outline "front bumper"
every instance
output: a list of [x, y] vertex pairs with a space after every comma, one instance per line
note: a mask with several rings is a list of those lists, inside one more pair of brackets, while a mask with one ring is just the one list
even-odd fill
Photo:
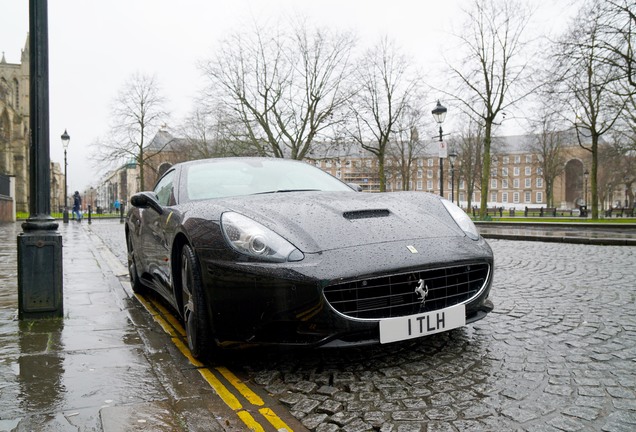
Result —
[[213, 319], [212, 331], [221, 346], [246, 345], [341, 346], [379, 343], [379, 319], [364, 319], [347, 316], [337, 311], [327, 300], [324, 294], [325, 287], [346, 282], [443, 267], [485, 263], [489, 267], [488, 275], [480, 290], [466, 302], [466, 322], [470, 323], [485, 317], [493, 307], [488, 297], [492, 280], [493, 259], [492, 252], [484, 240], [474, 241], [467, 238], [413, 240], [410, 245], [403, 242], [388, 243], [307, 255], [303, 261], [295, 263], [263, 263], [251, 262], [236, 256], [228, 257], [227, 252], [209, 249], [197, 249], [201, 262], [206, 296], [210, 315]]

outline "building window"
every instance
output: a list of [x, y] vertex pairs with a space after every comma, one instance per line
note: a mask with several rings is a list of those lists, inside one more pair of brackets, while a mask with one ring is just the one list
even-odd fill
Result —
[[461, 189], [465, 189], [465, 182], [462, 178], [462, 180], [460, 180], [459, 187]]
[[320, 168], [321, 166], [321, 162], [320, 160], [316, 160], [315, 162], [315, 166]]
[[423, 177], [423, 173], [422, 170], [418, 170], [417, 173], [417, 178], [421, 178]]
[[503, 192], [502, 195], [502, 203], [507, 203], [508, 201], [508, 194], [507, 192]]
[[509, 164], [509, 158], [508, 156], [504, 156], [503, 159], [503, 164], [505, 165]]
[[427, 180], [427, 190], [433, 190], [433, 181], [431, 180]]
[[514, 159], [514, 163], [516, 164], [520, 164], [521, 162], [521, 156], [519, 155], [515, 155]]
[[539, 188], [543, 188], [543, 179], [541, 178], [537, 178], [536, 181], [536, 187]]
[[515, 203], [519, 203], [520, 201], [520, 196], [519, 192], [514, 192], [513, 195], [513, 202]]
[[520, 167], [514, 167], [513, 173], [514, 171], [514, 176], [519, 176], [520, 174]]
[[497, 202], [497, 194], [496, 192], [492, 192], [491, 195], [491, 202]]
[[14, 104], [16, 112], [17, 111], [19, 111], [20, 107], [20, 96], [19, 83], [17, 79], [14, 79], [14, 85], [15, 99]]
[[543, 192], [536, 192], [536, 202], [538, 203], [542, 203], [543, 201]]
[[433, 178], [433, 170], [427, 170], [427, 178]]
[[434, 163], [432, 158], [429, 158], [427, 161], [427, 163], [428, 167], [432, 167], [434, 166], [433, 163]]
[[332, 162], [331, 160], [327, 160], [326, 162], [325, 160], [325, 167], [327, 168], [331, 168], [332, 166]]
[[541, 167], [537, 167], [537, 175], [542, 176], [543, 176], [543, 168]]
[[495, 178], [491, 179], [491, 188], [495, 189], [495, 188], [499, 187], [497, 185], [498, 182], [497, 179], [493, 179]]
[[507, 189], [509, 186], [508, 180], [507, 179], [503, 179], [502, 182], [502, 188]]
[[525, 178], [525, 188], [530, 188], [531, 186], [531, 178]]
[[423, 165], [423, 161], [422, 159], [418, 159], [417, 161], [417, 165], [418, 167], [422, 167]]
[[423, 187], [422, 180], [418, 180], [417, 183], [417, 190], [422, 190], [422, 185]]
[[527, 166], [525, 168], [525, 175], [527, 176], [531, 176], [531, 167]]
[[339, 170], [337, 171], [336, 172], [336, 177], [339, 179], [341, 179], [341, 171]]
[[508, 175], [508, 169], [507, 167], [503, 167], [502, 170], [502, 175], [503, 177], [507, 177]]
[[520, 179], [516, 178], [513, 181], [513, 188], [515, 189], [519, 189], [520, 187]]
[[531, 192], [525, 192], [525, 203], [531, 203]]
[[526, 155], [525, 160], [526, 164], [531, 164], [532, 162], [533, 156], [531, 155]]
[[497, 175], [497, 168], [491, 168], [491, 177], [496, 177]]

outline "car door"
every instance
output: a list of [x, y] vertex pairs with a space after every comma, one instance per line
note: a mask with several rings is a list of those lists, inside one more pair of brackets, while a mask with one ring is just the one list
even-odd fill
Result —
[[170, 170], [159, 181], [153, 191], [157, 200], [163, 211], [160, 213], [151, 208], [144, 209], [142, 216], [142, 224], [144, 228], [142, 235], [142, 248], [147, 261], [147, 268], [154, 281], [160, 284], [159, 288], [167, 295], [171, 294], [170, 283], [170, 251], [176, 218], [172, 221], [175, 203], [174, 185], [176, 177], [176, 170]]

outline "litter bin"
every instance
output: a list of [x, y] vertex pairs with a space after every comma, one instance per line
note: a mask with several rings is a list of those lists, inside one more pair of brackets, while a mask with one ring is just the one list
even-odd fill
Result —
[[585, 205], [581, 205], [579, 208], [580, 212], [579, 216], [582, 217], [587, 217], [588, 215], [587, 206]]

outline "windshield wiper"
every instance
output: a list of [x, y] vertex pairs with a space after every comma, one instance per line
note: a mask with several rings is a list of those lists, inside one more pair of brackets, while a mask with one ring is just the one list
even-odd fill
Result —
[[278, 190], [275, 190], [271, 191], [261, 192], [253, 194], [253, 195], [266, 194], [280, 193], [297, 192], [318, 191], [320, 191], [320, 189], [282, 189]]

